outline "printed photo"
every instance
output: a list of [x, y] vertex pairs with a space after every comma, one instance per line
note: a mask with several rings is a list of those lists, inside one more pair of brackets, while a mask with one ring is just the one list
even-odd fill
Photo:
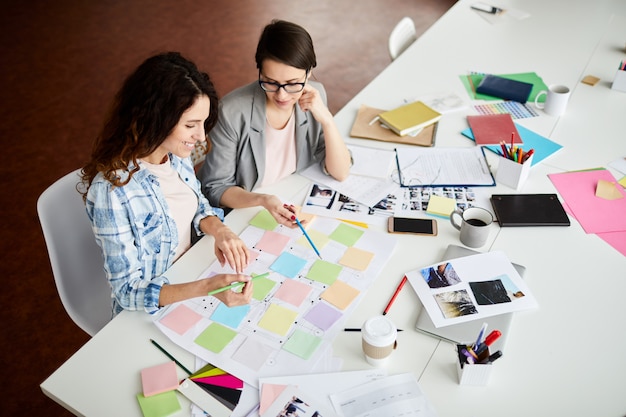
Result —
[[519, 290], [509, 278], [508, 276], [502, 275], [496, 279], [487, 281], [471, 282], [469, 284], [478, 305], [486, 305], [506, 303], [514, 301], [525, 296], [523, 292]]
[[445, 318], [451, 318], [474, 314], [477, 314], [478, 312], [470, 297], [468, 292], [465, 290], [460, 290], [456, 291], [451, 291], [434, 295], [434, 298]]
[[433, 267], [422, 269], [421, 273], [430, 288], [439, 288], [446, 287], [460, 283], [461, 281], [458, 275], [450, 263], [446, 262]]

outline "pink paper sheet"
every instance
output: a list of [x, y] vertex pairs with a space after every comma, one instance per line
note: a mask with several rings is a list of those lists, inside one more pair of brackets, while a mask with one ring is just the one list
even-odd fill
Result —
[[626, 231], [626, 192], [618, 186], [620, 192], [625, 198], [613, 200], [606, 200], [595, 195], [597, 183], [601, 179], [612, 182], [617, 182], [609, 170], [593, 170], [589, 171], [569, 172], [549, 175], [550, 179], [573, 214], [587, 233], [600, 233]]

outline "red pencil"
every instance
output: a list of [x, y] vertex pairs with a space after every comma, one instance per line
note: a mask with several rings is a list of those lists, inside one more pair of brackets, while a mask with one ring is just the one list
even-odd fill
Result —
[[401, 281], [397, 288], [392, 297], [385, 308], [382, 314], [385, 315], [387, 314], [391, 306], [394, 302], [399, 293], [405, 284], [407, 280], [407, 276], [404, 276]]

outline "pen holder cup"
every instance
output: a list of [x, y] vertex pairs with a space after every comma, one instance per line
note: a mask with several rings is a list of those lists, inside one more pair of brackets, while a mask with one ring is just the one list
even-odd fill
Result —
[[496, 182], [518, 190], [520, 190], [525, 182], [530, 172], [533, 156], [532, 154], [521, 164], [513, 160], [503, 157], [499, 157], [499, 164], [496, 173]]
[[623, 92], [626, 92], [626, 71], [622, 70], [618, 70], [616, 73], [614, 80], [611, 87], [614, 91], [615, 90]]
[[[466, 356], [462, 353], [462, 349], [466, 348], [466, 345], [457, 345], [457, 354], [458, 352], [456, 363], [459, 385], [480, 386], [487, 386], [493, 367], [493, 363], [481, 364], [471, 364], [466, 362]], [[488, 351], [486, 356], [489, 356]]]

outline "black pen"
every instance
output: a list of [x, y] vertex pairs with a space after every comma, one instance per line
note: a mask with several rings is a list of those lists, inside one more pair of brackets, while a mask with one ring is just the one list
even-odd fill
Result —
[[[344, 328], [344, 331], [349, 332], [361, 332], [361, 329], [359, 328]], [[401, 329], [397, 329], [398, 332], [404, 331]]]

